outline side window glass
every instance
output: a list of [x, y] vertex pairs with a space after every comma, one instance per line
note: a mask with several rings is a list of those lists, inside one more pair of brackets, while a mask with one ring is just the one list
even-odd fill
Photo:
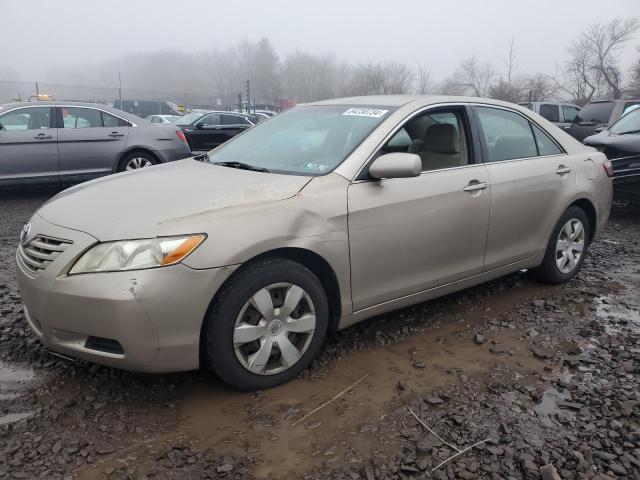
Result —
[[242, 116], [222, 114], [222, 124], [225, 125], [237, 125], [250, 124], [250, 123], [246, 118]]
[[220, 115], [218, 114], [209, 114], [204, 117], [200, 122], [203, 126], [216, 126], [221, 125], [220, 119]]
[[535, 138], [540, 156], [563, 154], [562, 150], [558, 147], [556, 143], [552, 141], [550, 137], [538, 127], [532, 124], [532, 127], [534, 132]]
[[550, 104], [541, 104], [540, 107], [540, 115], [544, 118], [552, 122], [559, 122], [559, 112], [558, 105]]
[[50, 128], [50, 107], [34, 107], [32, 108], [22, 108], [12, 111], [0, 116], [0, 130], [8, 131], [31, 130], [36, 130]]
[[91, 128], [102, 127], [101, 111], [95, 109], [72, 107], [61, 107], [64, 128]]
[[488, 107], [476, 107], [488, 149], [489, 157], [488, 161], [498, 161], [514, 159], [534, 157], [538, 155], [535, 140], [528, 120], [516, 113], [500, 109]]
[[381, 149], [380, 154], [400, 151], [417, 154], [421, 159], [423, 171], [429, 171], [463, 166], [469, 163], [469, 151], [465, 123], [462, 111], [456, 109], [447, 111], [441, 110], [434, 112], [426, 112], [408, 121]]
[[563, 112], [564, 121], [568, 123], [572, 123], [580, 110], [575, 107], [571, 106], [562, 106]]
[[110, 127], [127, 126], [127, 122], [105, 112], [101, 112], [103, 124], [104, 127]]

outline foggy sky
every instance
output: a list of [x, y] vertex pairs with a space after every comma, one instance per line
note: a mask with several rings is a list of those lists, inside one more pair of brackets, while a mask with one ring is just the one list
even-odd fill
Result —
[[[254, 41], [267, 36], [282, 56], [297, 49], [318, 53], [328, 53], [350, 62], [397, 60], [412, 66], [427, 65], [436, 79], [450, 74], [461, 60], [471, 55], [493, 62], [499, 72], [503, 69], [510, 42], [513, 36], [520, 72], [540, 72], [553, 73], [554, 65], [566, 59], [568, 45], [582, 29], [593, 23], [608, 21], [615, 17], [640, 16], [640, 0], [449, 0], [441, 1], [401, 0], [378, 2], [370, 0], [245, 0], [236, 2], [195, 0], [0, 0], [0, 72], [13, 71], [19, 80], [46, 80], [47, 70], [54, 66], [90, 68], [92, 64], [128, 54], [167, 49], [190, 51], [227, 46], [245, 39]], [[622, 55], [623, 67], [628, 66], [636, 55], [633, 49], [640, 46], [640, 34], [636, 36]]]

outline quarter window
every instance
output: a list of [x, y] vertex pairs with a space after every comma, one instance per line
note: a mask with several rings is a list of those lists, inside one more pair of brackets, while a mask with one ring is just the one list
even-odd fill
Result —
[[559, 122], [559, 112], [558, 105], [550, 104], [541, 104], [540, 107], [540, 115], [551, 122]]
[[23, 108], [17, 109], [0, 116], [0, 130], [10, 131], [29, 130], [36, 130], [50, 128], [50, 107], [32, 107], [30, 108]]
[[540, 128], [535, 125], [532, 125], [533, 130], [539, 153], [540, 156], [557, 155], [563, 153], [556, 143], [544, 132]]
[[130, 124], [124, 120], [107, 113], [101, 110], [101, 114], [104, 127], [114, 127], [129, 126]]
[[480, 121], [488, 149], [489, 162], [534, 157], [538, 155], [536, 144], [530, 124], [523, 116], [506, 110], [487, 107], [477, 107], [478, 116]]

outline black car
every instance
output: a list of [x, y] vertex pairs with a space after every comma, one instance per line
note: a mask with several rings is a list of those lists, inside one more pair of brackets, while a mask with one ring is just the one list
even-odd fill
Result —
[[590, 102], [585, 105], [576, 116], [567, 131], [571, 135], [578, 140], [582, 140], [601, 131], [609, 125], [616, 121], [636, 105], [640, 104], [640, 100], [600, 100]]
[[632, 195], [635, 199], [640, 199], [640, 107], [636, 107], [606, 129], [597, 134], [586, 138], [583, 144], [594, 147], [603, 152], [612, 163], [613, 169], [614, 192], [619, 197]]
[[220, 145], [240, 133], [254, 125], [248, 117], [239, 113], [215, 111], [195, 111], [185, 115], [173, 124], [177, 126], [181, 129], [187, 139], [192, 152], [201, 152], [208, 151]]

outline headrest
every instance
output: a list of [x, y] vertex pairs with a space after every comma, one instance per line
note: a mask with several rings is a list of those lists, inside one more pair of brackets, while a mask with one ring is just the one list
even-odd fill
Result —
[[425, 134], [423, 149], [424, 150], [440, 153], [454, 154], [459, 153], [459, 139], [457, 129], [451, 124], [444, 123], [442, 124], [434, 124], [428, 127]]

